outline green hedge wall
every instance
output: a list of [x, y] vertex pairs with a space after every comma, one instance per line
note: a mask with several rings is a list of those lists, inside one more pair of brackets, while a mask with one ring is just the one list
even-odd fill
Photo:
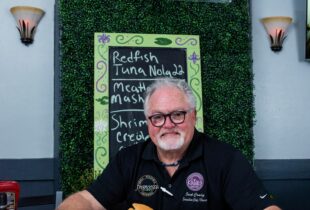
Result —
[[93, 39], [94, 32], [152, 33], [163, 34], [191, 34], [200, 36], [204, 106], [205, 130], [208, 134], [230, 143], [241, 150], [251, 162], [253, 155], [253, 135], [252, 131], [254, 114], [253, 101], [253, 81], [251, 54], [250, 25], [249, 4], [248, 0], [232, 0], [232, 3], [213, 3], [186, 1], [158, 0], [58, 0], [59, 9], [61, 38], [60, 43], [61, 67], [61, 90], [62, 98], [60, 116], [60, 149], [62, 188], [66, 195], [84, 188], [92, 179], [93, 155]]

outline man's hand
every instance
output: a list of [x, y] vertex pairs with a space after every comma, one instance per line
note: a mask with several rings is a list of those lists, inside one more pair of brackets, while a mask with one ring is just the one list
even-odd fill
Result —
[[272, 206], [270, 206], [264, 209], [265, 210], [282, 210], [280, 208], [274, 205]]

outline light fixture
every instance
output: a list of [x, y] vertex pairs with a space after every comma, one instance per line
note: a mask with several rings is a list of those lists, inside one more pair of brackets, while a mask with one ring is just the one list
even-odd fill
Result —
[[292, 22], [292, 18], [291, 17], [281, 16], [275, 16], [273, 17], [266, 17], [261, 19], [262, 24], [263, 22], [264, 27], [268, 34], [270, 39], [270, 46], [272, 51], [276, 52], [281, 51], [283, 42], [285, 40], [286, 36], [286, 31], [288, 27]]
[[34, 35], [39, 22], [45, 13], [42, 9], [34, 7], [26, 6], [15, 6], [10, 9], [10, 10], [14, 17], [17, 23], [17, 29], [19, 30], [21, 42], [25, 44], [27, 46], [32, 43], [33, 43]]

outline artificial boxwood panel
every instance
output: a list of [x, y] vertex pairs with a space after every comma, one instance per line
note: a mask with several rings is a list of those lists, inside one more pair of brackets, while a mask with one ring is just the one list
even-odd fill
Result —
[[95, 32], [170, 34], [191, 34], [200, 36], [204, 108], [205, 130], [208, 134], [233, 145], [241, 150], [251, 162], [253, 155], [253, 135], [252, 131], [254, 114], [253, 101], [253, 79], [251, 57], [249, 0], [234, 0], [230, 3], [210, 3], [193, 1], [149, 0], [58, 0], [59, 9], [61, 38], [60, 42], [61, 56], [61, 90], [62, 98], [60, 116], [60, 149], [62, 188], [66, 195], [82, 189], [93, 179], [93, 68], [94, 57], [93, 40]]

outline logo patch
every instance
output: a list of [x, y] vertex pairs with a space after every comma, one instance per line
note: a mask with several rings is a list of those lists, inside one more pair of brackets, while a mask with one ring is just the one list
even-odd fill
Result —
[[155, 194], [156, 192], [159, 188], [159, 186], [156, 180], [153, 176], [149, 175], [145, 175], [140, 178], [139, 179], [137, 183], [137, 189], [136, 189], [141, 195], [145, 197], [149, 197]]
[[268, 195], [266, 194], [258, 196], [261, 198], [259, 199], [263, 199]]
[[192, 191], [196, 191], [194, 192], [201, 190], [204, 185], [204, 180], [203, 176], [199, 173], [197, 172], [195, 172], [191, 174], [187, 177], [186, 182], [187, 187]]

